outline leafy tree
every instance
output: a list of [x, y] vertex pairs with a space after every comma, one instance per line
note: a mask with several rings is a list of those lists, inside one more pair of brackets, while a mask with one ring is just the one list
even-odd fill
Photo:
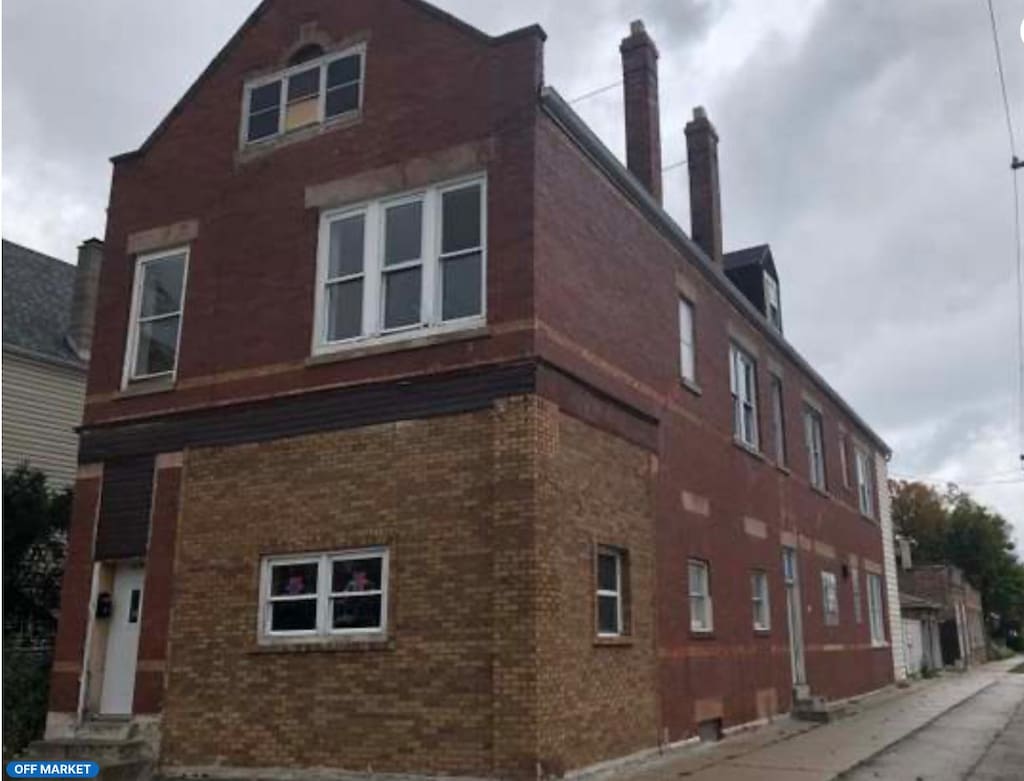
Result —
[[36, 636], [50, 637], [55, 630], [71, 505], [71, 490], [57, 491], [50, 488], [43, 473], [23, 465], [3, 476], [3, 608], [5, 628], [19, 633], [29, 629]]
[[898, 531], [916, 541], [914, 559], [921, 563], [950, 563], [962, 569], [966, 578], [980, 593], [985, 614], [998, 617], [998, 631], [1003, 632], [1011, 626], [1019, 630], [1024, 619], [1024, 568], [1015, 551], [1010, 524], [1003, 517], [977, 502], [970, 495], [951, 484], [944, 493], [917, 482], [894, 481], [891, 485], [893, 521]]

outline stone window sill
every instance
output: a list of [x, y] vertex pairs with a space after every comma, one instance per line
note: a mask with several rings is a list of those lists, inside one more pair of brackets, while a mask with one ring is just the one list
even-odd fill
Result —
[[716, 639], [715, 634], [713, 629], [701, 630], [691, 628], [689, 633], [691, 638], [697, 640], [705, 640], [710, 641]]
[[305, 362], [307, 366], [313, 366], [414, 349], [441, 344], [485, 338], [491, 334], [488, 325], [481, 325], [462, 329], [427, 333], [411, 331], [404, 338], [375, 342], [368, 341], [332, 348], [324, 348], [324, 351], [307, 358]]
[[159, 377], [157, 378], [132, 381], [120, 391], [117, 393], [116, 398], [120, 399], [151, 395], [173, 391], [176, 386], [176, 379], [173, 377]]
[[332, 638], [328, 640], [304, 640], [300, 642], [292, 641], [268, 641], [252, 648], [247, 652], [252, 655], [302, 654], [317, 653], [391, 651], [395, 650], [396, 645], [394, 639], [388, 638], [377, 638], [343, 639]]
[[741, 440], [734, 437], [733, 442], [734, 446], [751, 456], [765, 463], [768, 463], [768, 459], [761, 451]]
[[628, 635], [623, 635], [619, 636], [610, 636], [606, 637], [600, 636], [595, 637], [593, 643], [594, 647], [628, 647], [634, 645], [634, 640], [632, 636]]
[[693, 394], [697, 396], [702, 396], [703, 392], [701, 386], [694, 381], [684, 377], [680, 377], [680, 383], [681, 387]]

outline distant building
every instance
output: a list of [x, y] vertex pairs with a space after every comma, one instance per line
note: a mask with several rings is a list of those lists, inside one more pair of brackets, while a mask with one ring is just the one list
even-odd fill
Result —
[[970, 585], [959, 568], [945, 564], [916, 566], [899, 571], [899, 587], [905, 610], [908, 605], [906, 598], [910, 596], [939, 605], [937, 617], [941, 650], [941, 666], [968, 666], [984, 662], [986, 658], [986, 646], [983, 609], [979, 592]]
[[44, 472], [54, 487], [69, 487], [75, 480], [78, 440], [75, 430], [81, 421], [93, 327], [94, 306], [103, 246], [101, 241], [91, 239], [80, 245], [78, 267], [6, 240], [2, 242], [3, 317], [2, 322], [3, 371], [2, 376], [2, 464], [5, 474], [23, 462]]

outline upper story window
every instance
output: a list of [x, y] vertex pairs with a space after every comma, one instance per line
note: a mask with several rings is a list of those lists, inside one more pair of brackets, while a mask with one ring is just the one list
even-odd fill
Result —
[[125, 382], [174, 376], [177, 365], [188, 257], [188, 247], [184, 247], [139, 256], [136, 265], [125, 366]]
[[804, 424], [805, 442], [808, 454], [809, 464], [809, 477], [811, 485], [822, 490], [826, 490], [825, 456], [824, 449], [823, 422], [821, 412], [806, 404], [804, 410]]
[[855, 467], [859, 506], [860, 511], [865, 515], [873, 516], [873, 496], [870, 463], [870, 455], [858, 446], [855, 450]]
[[770, 387], [772, 415], [772, 430], [776, 463], [781, 466], [785, 465], [787, 460], [786, 447], [784, 402], [782, 382], [781, 378], [774, 373], [770, 375]]
[[683, 379], [695, 383], [695, 338], [694, 307], [692, 303], [684, 298], [679, 298], [680, 364], [680, 374]]
[[847, 448], [848, 446], [846, 434], [840, 433], [838, 440], [838, 445], [839, 451], [841, 475], [844, 488], [850, 488]]
[[737, 439], [752, 448], [758, 448], [758, 433], [756, 399], [756, 365], [752, 357], [737, 345], [730, 345], [730, 381], [734, 413], [734, 433]]
[[355, 113], [361, 108], [365, 50], [362, 45], [348, 50], [301, 62], [275, 74], [252, 81], [245, 86], [243, 137], [245, 144], [263, 141], [300, 128], [325, 122]]
[[482, 322], [484, 314], [486, 249], [485, 182], [481, 176], [355, 207], [324, 213], [321, 218], [318, 253], [318, 286], [314, 351], [322, 351], [369, 338], [401, 337], [416, 329], [448, 330]]
[[777, 330], [781, 332], [782, 328], [781, 315], [781, 310], [778, 283], [769, 273], [765, 272], [764, 278], [765, 311], [768, 322]]

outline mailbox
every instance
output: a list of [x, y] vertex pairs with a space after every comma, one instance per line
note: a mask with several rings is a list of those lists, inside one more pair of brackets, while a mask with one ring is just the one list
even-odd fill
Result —
[[97, 618], [109, 618], [112, 613], [112, 598], [110, 592], [104, 592], [99, 594], [97, 598], [95, 614]]

